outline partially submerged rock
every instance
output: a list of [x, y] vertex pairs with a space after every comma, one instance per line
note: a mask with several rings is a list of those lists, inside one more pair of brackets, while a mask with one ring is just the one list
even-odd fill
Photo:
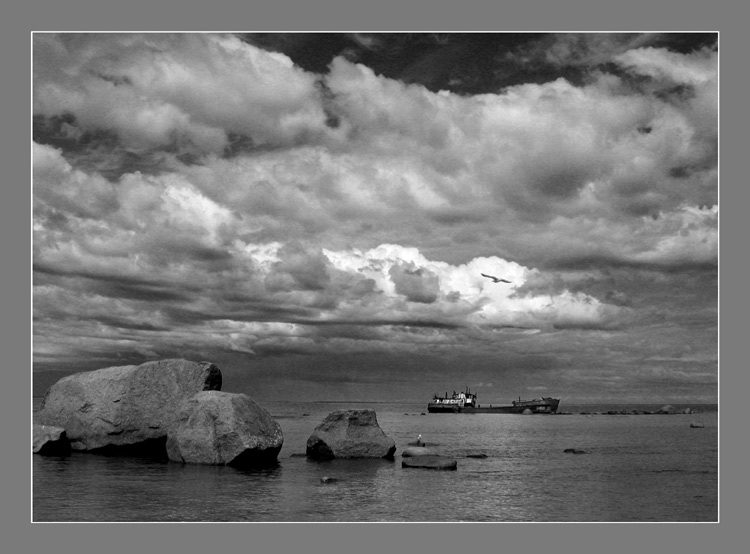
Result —
[[564, 453], [580, 454], [584, 454], [587, 452], [586, 451], [573, 448], [569, 448], [564, 450]]
[[197, 363], [181, 359], [168, 359], [135, 366], [121, 366], [74, 374], [63, 378], [49, 388], [40, 405], [38, 419], [41, 424], [64, 428], [73, 450], [82, 451], [114, 449], [125, 452], [130, 447], [140, 448], [144, 445], [163, 450], [169, 428], [176, 418], [183, 402], [197, 393], [206, 390], [220, 390], [222, 379], [220, 369], [210, 362]]
[[402, 453], [402, 457], [412, 457], [428, 455], [434, 455], [435, 453], [431, 450], [425, 447], [414, 446], [410, 446], [405, 448]]
[[419, 456], [404, 458], [402, 460], [402, 468], [418, 468], [444, 470], [457, 470], [457, 462], [455, 459], [443, 456], [435, 455], [423, 455]]
[[48, 456], [69, 456], [71, 452], [71, 446], [64, 429], [60, 427], [34, 424], [33, 427], [33, 453]]
[[339, 410], [331, 413], [316, 427], [307, 441], [306, 448], [306, 453], [308, 457], [315, 459], [348, 458], [392, 458], [396, 449], [394, 440], [385, 435], [378, 423], [375, 411], [371, 410]]
[[283, 434], [280, 426], [267, 411], [244, 394], [215, 391], [205, 391], [197, 394], [186, 401], [167, 438], [166, 449], [170, 460], [186, 463], [225, 465], [240, 467], [264, 467], [276, 465], [278, 454], [283, 444]]
[[690, 423], [690, 427], [693, 428], [704, 428], [705, 426], [703, 422], [698, 421], [694, 421]]

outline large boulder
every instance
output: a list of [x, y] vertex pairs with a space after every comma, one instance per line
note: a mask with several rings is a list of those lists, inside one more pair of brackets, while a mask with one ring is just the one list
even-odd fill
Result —
[[396, 449], [394, 440], [385, 435], [378, 423], [375, 411], [371, 410], [339, 410], [331, 413], [316, 427], [307, 441], [306, 450], [307, 456], [314, 459], [347, 458], [392, 458]]
[[204, 390], [186, 401], [167, 438], [166, 449], [170, 460], [186, 463], [224, 465], [239, 467], [266, 467], [276, 465], [278, 455], [283, 443], [282, 429], [268, 411], [243, 394]]
[[35, 424], [33, 427], [33, 453], [48, 456], [68, 456], [71, 452], [71, 446], [64, 429], [60, 427], [41, 425]]
[[176, 418], [183, 402], [197, 393], [206, 390], [220, 390], [222, 378], [220, 369], [210, 362], [198, 363], [180, 359], [168, 359], [135, 366], [121, 366], [74, 374], [61, 379], [50, 387], [42, 400], [38, 414], [38, 423], [65, 428], [73, 450], [84, 451], [104, 449], [127, 450], [163, 450], [169, 428]]

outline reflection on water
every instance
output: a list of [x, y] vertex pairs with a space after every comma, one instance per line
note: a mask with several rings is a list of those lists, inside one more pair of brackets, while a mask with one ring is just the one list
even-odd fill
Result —
[[[397, 442], [396, 460], [333, 460], [318, 463], [292, 454], [304, 453], [306, 440], [318, 422], [338, 406], [305, 404], [270, 407], [285, 432], [278, 467], [261, 470], [242, 470], [221, 466], [198, 466], [131, 458], [118, 458], [76, 453], [68, 458], [33, 457], [33, 507], [35, 521], [716, 521], [718, 517], [718, 444], [717, 413], [699, 415], [706, 428], [690, 429], [694, 415], [654, 416], [530, 416], [483, 414], [452, 415], [440, 414], [421, 415], [421, 406], [374, 406], [382, 429]], [[437, 471], [401, 468], [399, 453], [420, 434], [437, 452], [458, 459], [458, 471]], [[563, 453], [568, 448], [583, 450], [586, 454]], [[487, 458], [466, 458], [467, 454], [486, 454]], [[335, 483], [320, 482], [325, 476], [336, 478]]]

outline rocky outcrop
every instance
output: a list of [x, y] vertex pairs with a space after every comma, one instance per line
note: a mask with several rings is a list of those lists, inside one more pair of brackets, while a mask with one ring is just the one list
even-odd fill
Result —
[[455, 459], [443, 456], [435, 455], [422, 455], [406, 458], [402, 458], [402, 468], [420, 468], [427, 469], [450, 470], [457, 470], [457, 462]]
[[121, 366], [74, 374], [63, 378], [49, 388], [40, 406], [37, 420], [42, 424], [64, 428], [73, 450], [86, 451], [105, 449], [125, 452], [143, 448], [163, 451], [169, 428], [176, 418], [185, 400], [204, 390], [220, 390], [222, 378], [219, 368], [208, 362], [198, 363], [180, 359], [171, 359], [146, 363], [136, 366]]
[[71, 446], [64, 429], [60, 427], [41, 425], [35, 424], [33, 427], [33, 453], [48, 456], [69, 456], [71, 452]]
[[396, 449], [394, 440], [386, 436], [378, 424], [375, 410], [339, 410], [331, 413], [316, 427], [307, 441], [306, 450], [307, 456], [314, 459], [349, 458], [392, 458]]
[[660, 414], [674, 414], [676, 411], [674, 407], [674, 406], [668, 404], [664, 406], [655, 413]]
[[186, 463], [224, 465], [240, 467], [267, 467], [277, 464], [277, 456], [283, 444], [283, 434], [280, 426], [267, 411], [244, 394], [215, 391], [203, 391], [186, 400], [169, 433], [166, 444], [167, 454], [170, 460]]

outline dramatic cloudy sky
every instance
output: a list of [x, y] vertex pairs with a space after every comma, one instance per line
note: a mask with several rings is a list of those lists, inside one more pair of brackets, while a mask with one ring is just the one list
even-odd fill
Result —
[[[427, 400], [433, 393], [471, 386], [486, 403], [544, 394], [570, 401], [716, 402], [717, 398], [718, 196], [718, 48], [716, 35], [674, 34], [122, 34], [35, 34], [33, 40], [33, 352], [36, 381], [71, 372], [172, 357], [214, 361], [225, 371], [225, 390], [318, 399]], [[492, 283], [481, 272], [512, 281]]]

